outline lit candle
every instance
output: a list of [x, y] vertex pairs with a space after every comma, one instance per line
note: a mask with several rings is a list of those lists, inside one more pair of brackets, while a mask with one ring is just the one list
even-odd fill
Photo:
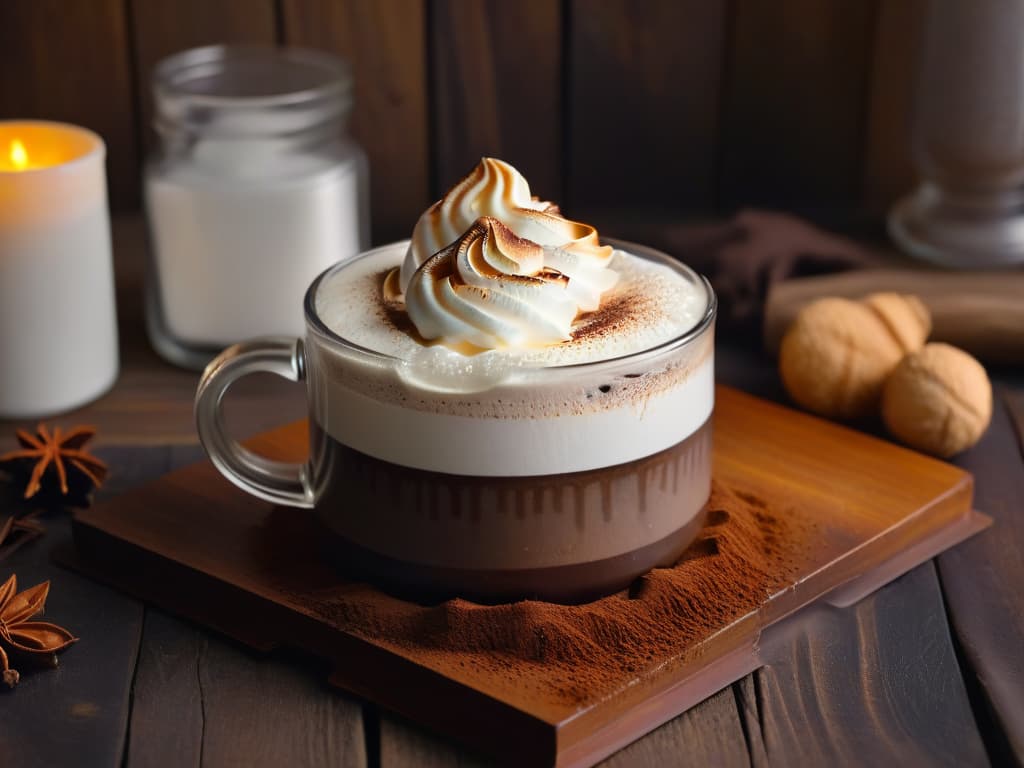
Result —
[[9, 156], [10, 165], [4, 170], [17, 171], [24, 171], [30, 168], [28, 161], [28, 155], [23, 143], [17, 139], [11, 141]]
[[50, 122], [0, 121], [0, 416], [25, 418], [52, 414], [72, 408], [96, 398], [112, 385], [118, 373], [117, 335], [109, 220], [104, 167], [105, 147], [99, 136], [83, 128]]

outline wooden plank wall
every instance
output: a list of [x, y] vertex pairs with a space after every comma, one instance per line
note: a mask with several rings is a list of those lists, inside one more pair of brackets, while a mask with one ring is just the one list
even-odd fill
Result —
[[0, 118], [37, 117], [79, 122], [101, 133], [108, 143], [111, 197], [118, 211], [138, 208], [140, 166], [151, 145], [149, 75], [154, 63], [171, 51], [214, 42], [285, 43], [323, 48], [351, 59], [356, 73], [356, 108], [351, 128], [371, 156], [375, 241], [404, 237], [420, 211], [485, 153], [507, 158], [523, 170], [538, 195], [560, 201], [568, 214], [596, 214], [614, 208], [675, 216], [726, 214], [746, 204], [810, 210], [882, 210], [913, 183], [908, 148], [914, 54], [924, 0], [415, 0], [3, 0], [0, 4]]

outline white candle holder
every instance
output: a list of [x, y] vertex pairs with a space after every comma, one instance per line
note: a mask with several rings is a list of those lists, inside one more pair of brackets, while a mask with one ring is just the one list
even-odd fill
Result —
[[99, 135], [77, 126], [41, 121], [0, 121], [0, 417], [17, 418], [42, 417], [69, 410], [97, 398], [112, 386], [118, 374], [118, 346], [110, 230], [105, 177], [105, 146]]

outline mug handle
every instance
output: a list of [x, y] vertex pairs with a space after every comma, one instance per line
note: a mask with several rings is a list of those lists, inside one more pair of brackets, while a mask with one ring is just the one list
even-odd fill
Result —
[[227, 479], [250, 494], [273, 503], [302, 508], [313, 508], [315, 500], [307, 464], [280, 462], [263, 457], [251, 451], [227, 435], [222, 408], [222, 400], [228, 389], [237, 379], [255, 372], [271, 372], [295, 382], [305, 379], [305, 360], [302, 339], [266, 338], [237, 344], [225, 350], [207, 366], [200, 381], [195, 398], [195, 416], [199, 439], [214, 465]]

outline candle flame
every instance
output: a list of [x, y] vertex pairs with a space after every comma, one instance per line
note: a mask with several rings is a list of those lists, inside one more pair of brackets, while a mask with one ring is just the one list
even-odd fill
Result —
[[15, 170], [23, 170], [28, 167], [28, 153], [23, 143], [20, 140], [14, 139], [11, 144], [9, 154], [10, 160]]

